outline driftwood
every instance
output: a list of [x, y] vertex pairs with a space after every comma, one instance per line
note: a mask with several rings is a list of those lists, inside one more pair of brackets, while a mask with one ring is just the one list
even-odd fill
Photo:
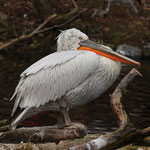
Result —
[[59, 143], [59, 141], [71, 139], [83, 138], [87, 133], [87, 129], [86, 128], [83, 124], [79, 123], [74, 123], [74, 125], [60, 129], [52, 126], [37, 127], [25, 128], [19, 128], [15, 130], [4, 132], [0, 137], [0, 143], [17, 143], [24, 142], [41, 143], [52, 142]]
[[[132, 143], [139, 141], [141, 142], [145, 137], [150, 136], [150, 127], [140, 130], [136, 130], [132, 123], [130, 121], [121, 103], [122, 92], [126, 89], [129, 83], [134, 79], [136, 75], [141, 75], [136, 69], [132, 69], [126, 76], [119, 84], [111, 96], [111, 100], [110, 101], [113, 109], [119, 120], [119, 129], [113, 132], [108, 133], [100, 136], [95, 134], [90, 134], [86, 135], [86, 128], [84, 125], [80, 124], [75, 124], [74, 126], [65, 128], [66, 129], [53, 129], [49, 127], [20, 128], [13, 131], [9, 131], [1, 134], [0, 137], [0, 142], [3, 144], [0, 144], [0, 148], [4, 147], [9, 149], [10, 148], [13, 150], [17, 150], [18, 147], [26, 149], [32, 149], [51, 150], [55, 149], [82, 150], [95, 150], [99, 149], [106, 150], [113, 150]], [[85, 138], [77, 140], [73, 140], [71, 139], [77, 138], [81, 138], [83, 137]], [[14, 144], [15, 143], [21, 142], [22, 141], [26, 142], [28, 143], [24, 143]], [[13, 141], [13, 144], [7, 144], [5, 143], [12, 143]], [[54, 142], [56, 142], [54, 143], [49, 143], [50, 142], [48, 141]], [[34, 144], [34, 143], [38, 143], [39, 144]], [[55, 143], [58, 143], [57, 146]], [[66, 140], [65, 141], [61, 141], [62, 140]], [[84, 143], [86, 144], [81, 144]]]
[[[125, 91], [125, 90], [130, 82], [133, 80], [136, 75], [141, 75], [136, 69], [132, 69], [122, 80], [117, 87], [111, 96], [111, 100], [110, 101], [113, 109], [119, 120], [119, 129], [113, 132], [102, 135], [96, 139], [93, 140], [85, 144], [74, 147], [69, 148], [69, 150], [85, 150], [83, 149], [91, 150], [104, 149], [106, 146], [106, 150], [108, 146], [110, 146], [112, 147], [112, 144], [115, 143], [114, 145], [117, 146], [117, 145], [115, 142], [119, 140], [127, 135], [132, 132], [136, 132], [136, 131], [133, 125], [130, 121], [127, 115], [127, 114], [124, 109], [122, 104], [121, 103], [122, 92]], [[112, 149], [114, 149], [113, 148], [109, 148]]]
[[[22, 143], [16, 144], [12, 144], [0, 143], [0, 150], [4, 150], [8, 149], [15, 150], [65, 150], [69, 148], [67, 147], [71, 147], [76, 145], [80, 145], [82, 143], [86, 143], [90, 141], [99, 137], [99, 135], [97, 134], [88, 134], [88, 135], [81, 139], [73, 140], [68, 140], [62, 141], [58, 144], [47, 142], [49, 143], [41, 143], [35, 144], [30, 142], [26, 143], [20, 142]], [[150, 129], [148, 128], [146, 128], [142, 130], [137, 134], [130, 134], [130, 137], [126, 137], [124, 141], [117, 142], [111, 147], [107, 148], [107, 150], [114, 150], [118, 148], [123, 146], [124, 145], [131, 143], [135, 141], [140, 137], [141, 140], [144, 136], [147, 136], [149, 132], [150, 134]], [[139, 146], [135, 148], [135, 146], [131, 145], [126, 147], [128, 147], [128, 149], [138, 149], [139, 147]], [[148, 146], [147, 150], [150, 148]], [[80, 150], [84, 150], [86, 149], [82, 149]], [[105, 149], [106, 150], [106, 146]], [[147, 132], [147, 135], [146, 134]]]

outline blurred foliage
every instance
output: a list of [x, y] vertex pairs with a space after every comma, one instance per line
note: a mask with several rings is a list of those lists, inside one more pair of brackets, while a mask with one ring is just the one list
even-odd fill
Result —
[[[143, 48], [150, 40], [150, 32], [149, 28], [150, 22], [150, 1], [146, 0], [143, 0], [143, 5], [141, 5], [137, 2], [135, 4], [139, 11], [138, 15], [129, 7], [121, 3], [112, 3], [109, 13], [102, 18], [96, 14], [93, 18], [93, 13], [98, 12], [102, 9], [102, 5], [106, 7], [103, 3], [105, 1], [93, 0], [81, 0], [83, 1], [76, 0], [78, 7], [82, 9], [86, 8], [89, 10], [84, 13], [69, 23], [60, 28], [56, 28], [36, 35], [29, 39], [16, 43], [13, 45], [6, 48], [1, 52], [4, 58], [7, 57], [11, 58], [26, 53], [26, 55], [30, 55], [31, 51], [36, 52], [36, 56], [39, 58], [49, 53], [56, 51], [56, 39], [55, 39], [60, 32], [59, 30], [63, 30], [75, 27], [81, 30], [87, 34], [91, 39], [103, 44], [110, 45], [114, 48], [120, 44], [124, 43], [129, 44]], [[58, 0], [54, 1], [48, 0], [0, 0], [0, 45], [14, 38], [19, 37], [25, 34], [29, 34], [45, 20], [47, 16], [57, 13], [58, 17], [70, 12], [74, 9], [74, 5], [72, 0]], [[52, 26], [56, 23], [49, 22], [46, 27]]]

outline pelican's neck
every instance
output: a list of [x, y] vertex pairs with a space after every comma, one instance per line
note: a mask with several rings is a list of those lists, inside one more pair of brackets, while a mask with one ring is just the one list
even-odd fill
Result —
[[115, 81], [119, 75], [120, 73], [121, 67], [121, 63], [117, 61], [112, 60], [108, 58], [101, 56], [99, 56], [100, 60], [100, 67], [103, 66], [104, 71], [106, 68], [107, 72], [108, 76], [109, 74], [110, 79], [114, 80]]

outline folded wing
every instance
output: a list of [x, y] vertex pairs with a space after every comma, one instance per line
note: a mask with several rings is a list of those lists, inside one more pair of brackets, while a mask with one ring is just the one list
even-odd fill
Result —
[[12, 115], [14, 114], [18, 106], [21, 108], [36, 107], [38, 107], [47, 103], [51, 101], [56, 101], [62, 97], [68, 91], [75, 88], [76, 87], [80, 84], [84, 82], [95, 70], [97, 68], [98, 62], [98, 57], [95, 53], [86, 51], [64, 51], [60, 52], [57, 52], [47, 56], [37, 62], [29, 67], [21, 74], [21, 78], [15, 90], [14, 94], [11, 99], [15, 99], [14, 109], [13, 107]]

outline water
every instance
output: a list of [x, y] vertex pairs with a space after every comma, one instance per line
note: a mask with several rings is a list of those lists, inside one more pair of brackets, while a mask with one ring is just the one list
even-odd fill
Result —
[[[115, 130], [118, 128], [117, 119], [112, 111], [109, 101], [109, 94], [111, 94], [115, 88], [118, 82], [131, 70], [133, 66], [128, 66], [123, 67], [121, 74], [119, 78], [113, 86], [104, 94], [95, 100], [91, 102], [86, 105], [79, 108], [76, 108], [70, 111], [70, 116], [73, 121], [80, 122], [84, 123], [88, 128], [90, 133], [102, 133]], [[134, 123], [137, 128], [142, 128], [148, 126], [150, 123], [150, 72], [149, 67], [150, 69], [150, 63], [146, 61], [142, 63], [142, 67], [137, 69], [143, 74], [143, 78], [137, 77], [134, 82], [131, 83], [128, 88], [122, 99], [125, 109], [129, 115], [130, 120]], [[0, 61], [0, 120], [5, 119], [9, 119], [13, 105], [13, 102], [9, 102], [9, 100], [12, 95], [17, 84], [19, 80], [19, 74], [32, 63], [30, 62], [32, 61], [26, 62], [21, 61], [17, 62], [14, 60], [6, 60], [8, 61], [2, 60], [4, 61]], [[45, 112], [24, 121], [20, 126], [31, 126], [31, 120], [33, 125], [51, 125], [56, 122], [56, 118], [54, 112]]]
[[[136, 79], [131, 83], [127, 89], [127, 91], [124, 95], [122, 100], [124, 107], [128, 114], [131, 121], [137, 128], [141, 128], [149, 126], [150, 122], [150, 74], [149, 66], [150, 68], [150, 63], [146, 62], [143, 62], [142, 65], [143, 67], [137, 69], [141, 72], [142, 76], [143, 75], [142, 79], [141, 77], [136, 77]], [[91, 109], [90, 107], [92, 114], [91, 115], [92, 120], [88, 122], [88, 125], [90, 132], [94, 133], [111, 131], [117, 129], [118, 126], [115, 115], [113, 113], [110, 106], [108, 97], [109, 93], [112, 93], [115, 88], [117, 84], [116, 82], [115, 85], [106, 93], [99, 98], [94, 102], [92, 102]], [[131, 70], [133, 66], [124, 66], [122, 70], [121, 74], [118, 80], [116, 81], [118, 82]]]

